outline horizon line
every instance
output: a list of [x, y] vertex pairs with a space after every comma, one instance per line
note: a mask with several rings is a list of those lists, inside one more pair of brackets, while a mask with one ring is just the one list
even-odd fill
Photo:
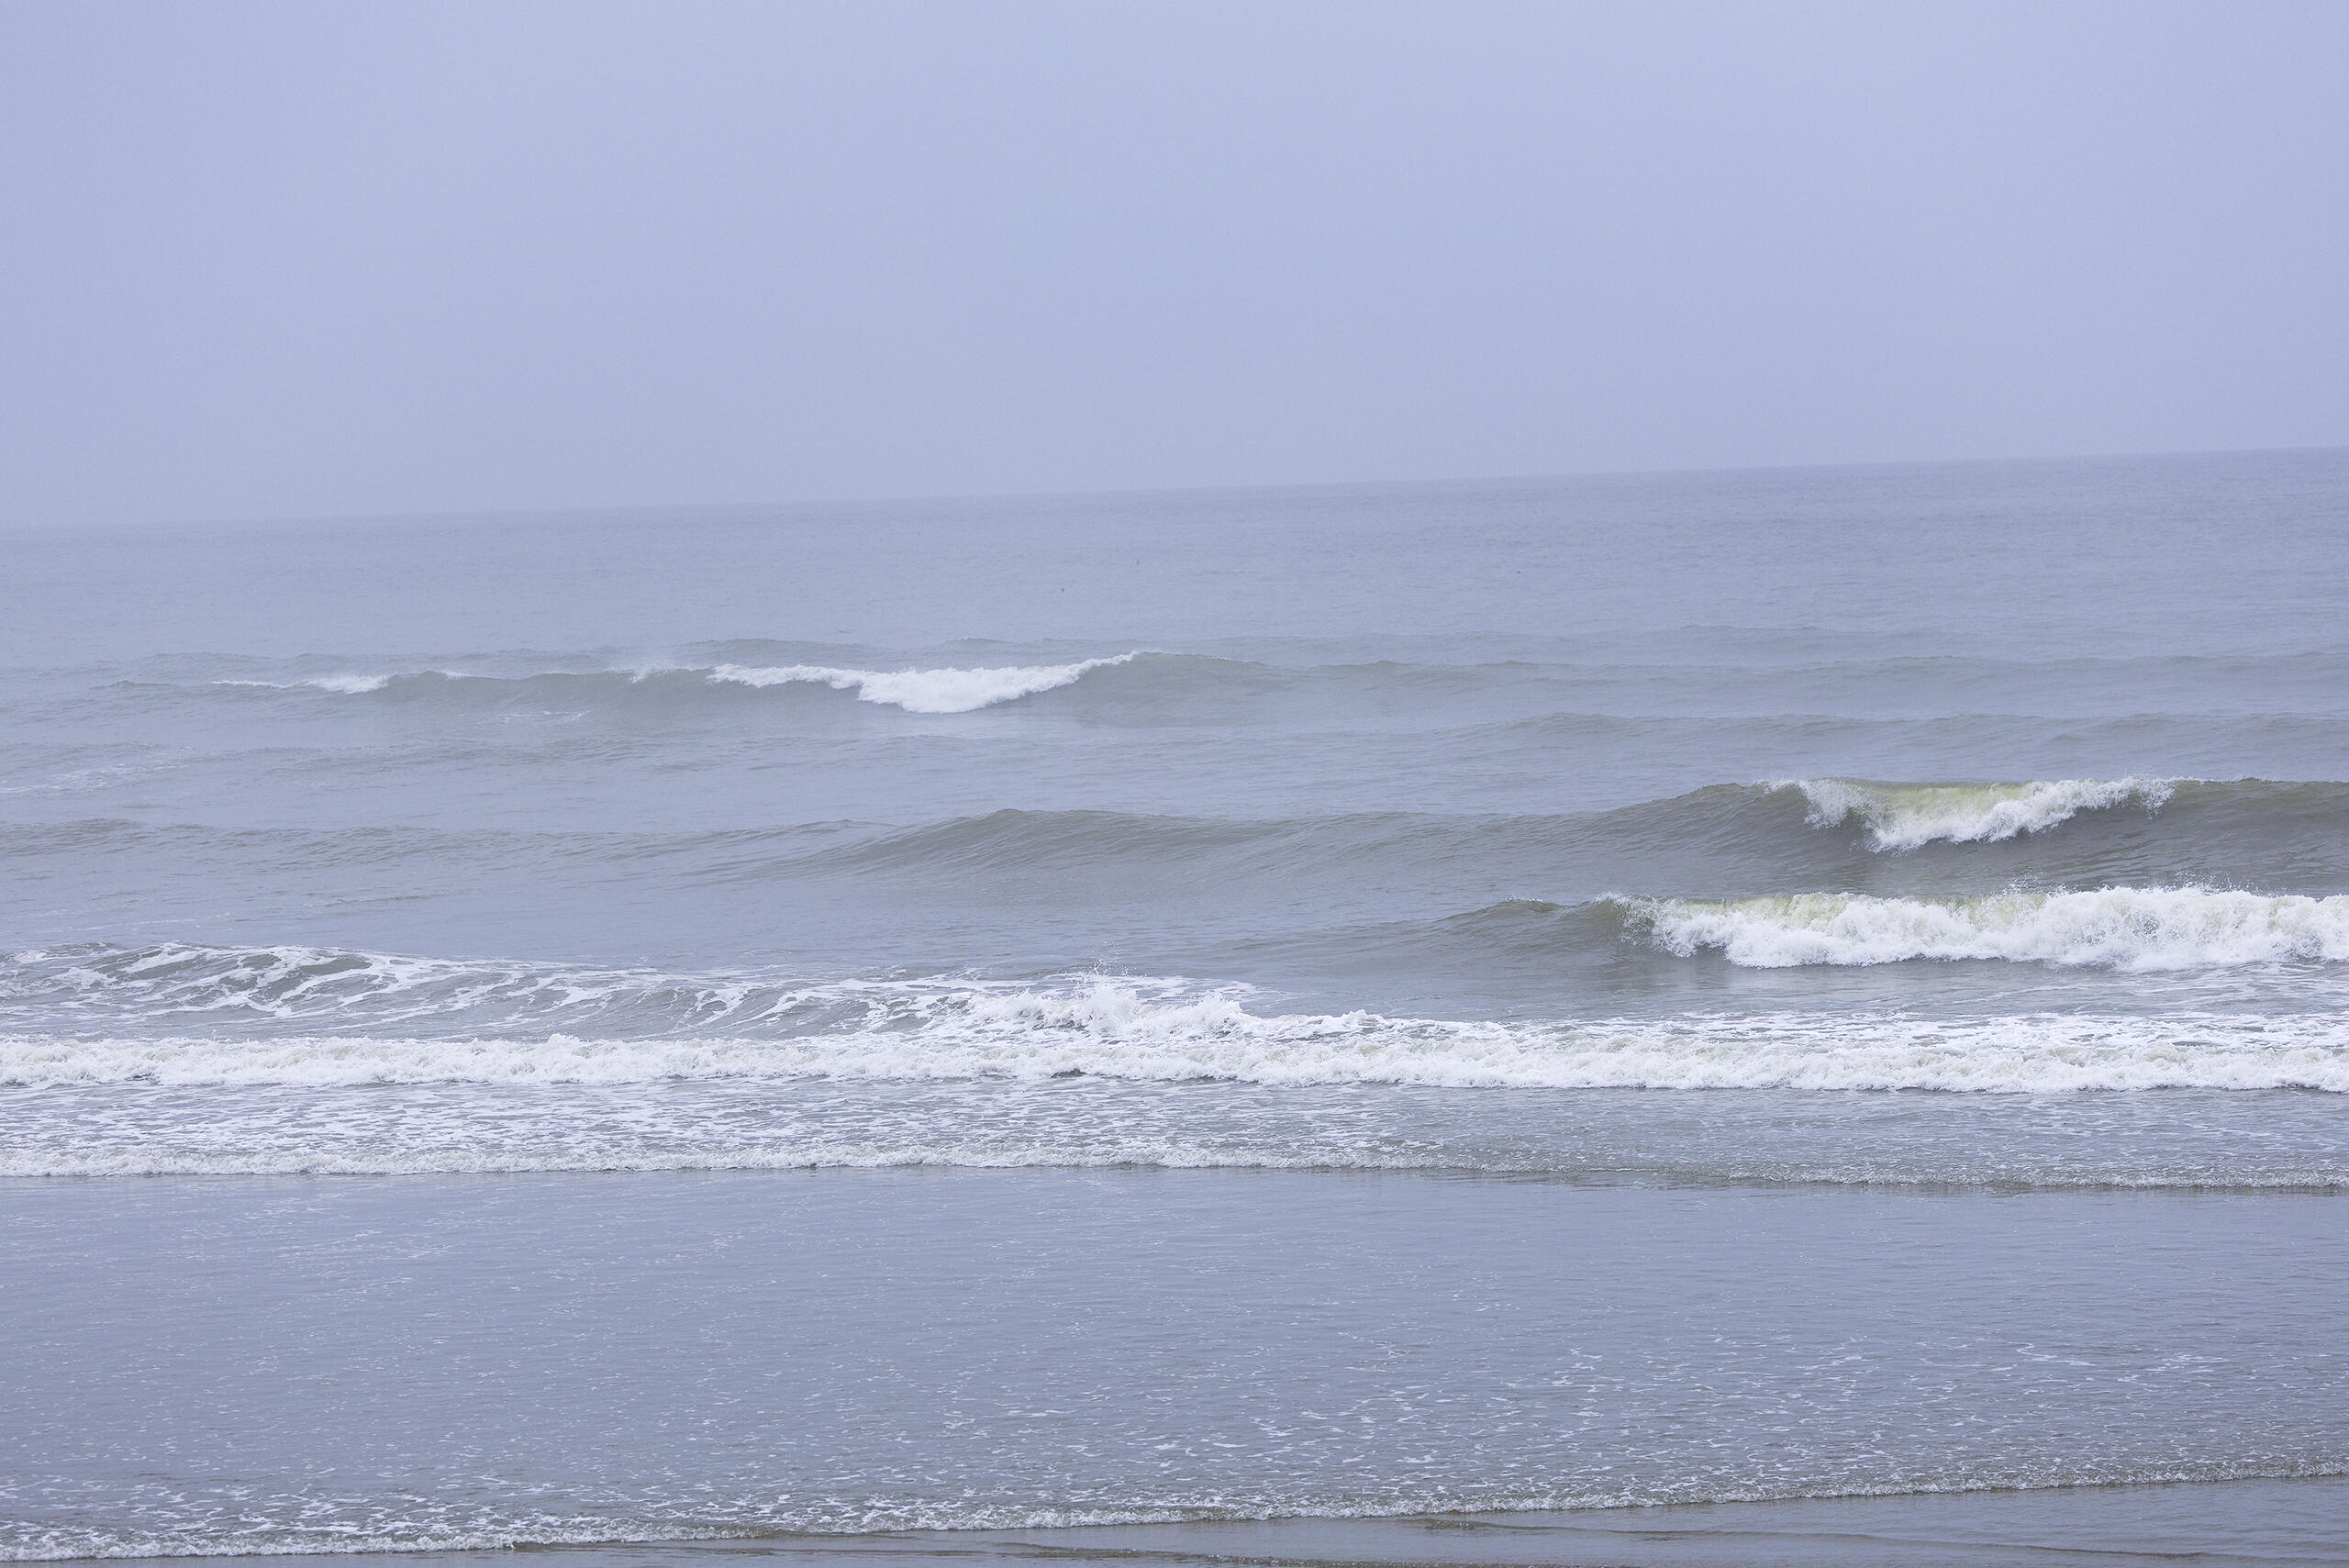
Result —
[[1015, 501], [1062, 502], [1111, 498], [1546, 484], [1589, 481], [1671, 479], [1717, 476], [2300, 455], [2349, 452], [2349, 441], [2327, 444], [1804, 462], [1709, 464], [1670, 468], [1590, 469], [1493, 474], [1055, 488], [879, 493], [740, 501], [670, 500], [357, 512], [196, 515], [167, 518], [121, 518], [64, 522], [0, 522], [0, 534], [121, 529], [225, 528], [478, 521], [487, 523], [563, 517], [619, 517], [648, 513], [711, 515]]

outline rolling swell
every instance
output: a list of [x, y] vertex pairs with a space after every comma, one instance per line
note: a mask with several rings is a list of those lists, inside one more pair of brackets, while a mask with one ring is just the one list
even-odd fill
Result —
[[174, 670], [107, 668], [113, 688], [169, 695], [295, 695], [468, 707], [539, 700], [638, 709], [662, 701], [684, 709], [729, 693], [834, 693], [909, 713], [959, 713], [1075, 686], [1098, 712], [1135, 723], [1315, 718], [1371, 712], [1532, 724], [1560, 713], [1596, 718], [1766, 718], [1782, 725], [1809, 716], [1881, 722], [1989, 713], [2108, 721], [2136, 716], [2339, 716], [2349, 656], [2334, 652], [2243, 659], [2127, 658], [2034, 662], [1971, 658], [1880, 658], [1799, 663], [1629, 662], [1525, 658], [1449, 662], [1378, 658], [1330, 662], [1318, 646], [1284, 646], [1266, 658], [1129, 647], [1020, 653], [996, 643], [911, 655], [868, 647], [741, 639], [640, 655], [612, 651], [451, 654], [423, 659], [348, 655], [270, 662], [211, 659], [194, 685]]
[[1304, 817], [1197, 817], [1097, 810], [1005, 810], [910, 826], [847, 822], [674, 832], [210, 826], [112, 817], [21, 824], [0, 840], [0, 867], [25, 885], [64, 864], [121, 883], [123, 897], [202, 874], [247, 896], [446, 898], [495, 889], [624, 886], [633, 900], [729, 885], [742, 892], [850, 882], [930, 905], [1004, 895], [1135, 906], [1179, 895], [1234, 914], [1317, 893], [1352, 918], [1406, 914], [1420, 919], [1521, 898], [1572, 906], [1607, 894], [1691, 899], [1813, 894], [1925, 900], [2136, 887], [2333, 898], [2349, 882], [2349, 785], [2318, 783], [2086, 781], [1922, 786], [1815, 779], [1799, 784], [1723, 784], [1613, 810], [1557, 814], [1351, 813]]
[[1184, 865], [1211, 878], [1347, 873], [1356, 877], [1508, 874], [1513, 881], [1650, 885], [1787, 887], [1962, 884], [1989, 890], [2021, 879], [2049, 886], [2087, 880], [2232, 883], [2329, 890], [2349, 881], [2349, 784], [2127, 780], [1974, 784], [1892, 784], [1839, 780], [1719, 785], [1616, 810], [1557, 815], [1366, 813], [1319, 817], [1233, 819], [1119, 813], [1000, 811], [823, 848], [805, 863], [909, 873], [1011, 870], [1028, 873]]

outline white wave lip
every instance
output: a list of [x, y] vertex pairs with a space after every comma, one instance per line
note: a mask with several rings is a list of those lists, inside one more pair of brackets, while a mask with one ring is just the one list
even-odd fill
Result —
[[1911, 850], [1934, 840], [1959, 843], [1993, 842], [2045, 831], [2085, 811], [2107, 809], [2138, 800], [2148, 811], [2158, 809], [2175, 792], [2174, 781], [2129, 778], [2115, 780], [2078, 779], [1995, 784], [1894, 784], [1840, 779], [1796, 780], [1772, 787], [1798, 789], [1809, 804], [1808, 820], [1824, 828], [1856, 821], [1868, 831], [1871, 847], [1879, 851]]
[[284, 690], [306, 687], [340, 695], [362, 695], [383, 690], [396, 676], [390, 674], [363, 675], [356, 674], [337, 674], [287, 682], [277, 682], [246, 679], [222, 679], [212, 682], [213, 685]]
[[1919, 960], [1996, 960], [2140, 972], [2349, 960], [2349, 895], [2317, 897], [2185, 888], [2122, 888], [2056, 893], [2013, 892], [1976, 897], [1932, 899], [1820, 893], [1731, 900], [1638, 899], [1622, 901], [1656, 946], [1684, 957], [1710, 948], [1742, 966], [1872, 965]]
[[710, 680], [760, 688], [790, 684], [816, 684], [855, 693], [858, 700], [898, 706], [910, 713], [957, 715], [1072, 684], [1094, 670], [1128, 663], [1139, 651], [1058, 665], [922, 669], [890, 673], [806, 665], [765, 668], [724, 664], [710, 671]]
[[1273, 1085], [1397, 1084], [1432, 1087], [1921, 1089], [2018, 1092], [2179, 1087], [2349, 1091], [2349, 1018], [2211, 1014], [2158, 1018], [2047, 1015], [1938, 1021], [1900, 1016], [1777, 1015], [1528, 1023], [1396, 1018], [1370, 1013], [1257, 1015], [1230, 992], [1186, 993], [1177, 982], [1100, 981], [1064, 989], [897, 989], [884, 998], [866, 985], [859, 1022], [797, 1036], [591, 1040], [570, 1035], [456, 1040], [327, 1036], [276, 1039], [0, 1037], [0, 1084], [54, 1087], [137, 1083], [170, 1086], [357, 1085], [402, 1084], [605, 1084], [714, 1079], [917, 1081], [990, 1078], [1036, 1081], [1074, 1073], [1136, 1082], [1224, 1081]]
[[[1140, 655], [1139, 651], [1064, 664], [874, 671], [813, 665], [765, 667], [726, 664], [687, 673], [662, 665], [618, 672], [635, 683], [678, 673], [697, 673], [711, 682], [760, 688], [796, 684], [819, 684], [854, 693], [859, 700], [896, 706], [915, 714], [953, 714], [969, 712], [1071, 684], [1094, 670], [1128, 663]], [[528, 679], [441, 670], [378, 674], [336, 674], [294, 681], [219, 680], [213, 684], [276, 689], [309, 688], [346, 696], [381, 692], [395, 681], [416, 675], [437, 674], [451, 680]]]

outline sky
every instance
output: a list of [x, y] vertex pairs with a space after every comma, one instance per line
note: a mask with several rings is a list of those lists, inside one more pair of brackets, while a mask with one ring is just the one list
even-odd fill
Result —
[[0, 526], [34, 526], [1280, 484], [2329, 445], [2349, 439], [2349, 5], [2243, 3], [1827, 4], [955, 3], [221, 3], [0, 0]]

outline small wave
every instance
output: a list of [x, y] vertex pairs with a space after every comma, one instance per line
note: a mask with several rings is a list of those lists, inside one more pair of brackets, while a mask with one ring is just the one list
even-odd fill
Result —
[[806, 1028], [853, 1015], [866, 998], [863, 982], [820, 984], [749, 973], [673, 974], [655, 970], [445, 959], [285, 945], [245, 949], [168, 942], [144, 949], [82, 945], [17, 952], [0, 959], [0, 1028], [71, 1026], [77, 1020], [187, 1027], [227, 1021], [245, 1028], [270, 1025], [423, 1029], [598, 1028], [634, 1033], [676, 1029]]
[[794, 684], [815, 684], [856, 693], [859, 700], [898, 706], [909, 712], [928, 714], [963, 713], [1072, 684], [1092, 670], [1129, 663], [1138, 655], [1131, 653], [1057, 665], [935, 669], [880, 672], [804, 665], [765, 668], [722, 664], [708, 672], [712, 681], [758, 687]]
[[857, 699], [922, 714], [958, 714], [1004, 703], [1072, 684], [1094, 670], [1127, 664], [1141, 655], [1138, 651], [1063, 664], [877, 671], [818, 665], [756, 666], [735, 663], [687, 667], [658, 665], [626, 670], [551, 671], [512, 675], [436, 668], [368, 674], [340, 673], [292, 680], [223, 679], [211, 685], [285, 691], [314, 690], [339, 695], [359, 695], [440, 688], [510, 694], [549, 682], [573, 695], [588, 695], [599, 687], [608, 694], [680, 681], [699, 685], [759, 689], [806, 684], [854, 694]]
[[276, 682], [253, 679], [218, 679], [210, 684], [219, 686], [279, 690], [308, 688], [341, 695], [360, 695], [382, 690], [395, 680], [418, 675], [434, 675], [457, 679], [451, 672], [432, 671], [366, 675], [355, 674], [338, 674], [293, 681]]
[[1867, 965], [1918, 960], [1985, 959], [2144, 971], [2349, 960], [2349, 896], [2274, 895], [2188, 887], [2121, 888], [2058, 893], [2010, 892], [1977, 897], [1936, 899], [1821, 893], [1732, 900], [1620, 899], [1630, 921], [1663, 950], [1685, 956], [1713, 948], [1743, 966]]
[[[155, 994], [117, 997], [110, 1031], [0, 1035], [0, 1084], [30, 1086], [141, 1083], [173, 1086], [340, 1085], [392, 1084], [602, 1084], [681, 1080], [1041, 1080], [1076, 1075], [1140, 1082], [1225, 1081], [1269, 1085], [1404, 1084], [1431, 1087], [1968, 1089], [2029, 1092], [2093, 1088], [2310, 1088], [2349, 1093], [2349, 1018], [2205, 1014], [2139, 1018], [2053, 1015], [1934, 1021], [1898, 1016], [1776, 1014], [1643, 1019], [1465, 1020], [1251, 1011], [1246, 987], [1207, 987], [1176, 978], [1077, 976], [1046, 984], [852, 980], [792, 984], [768, 977], [552, 970], [525, 975], [432, 961], [322, 956], [308, 963], [232, 973], [161, 1009]], [[502, 1013], [505, 1029], [461, 1036], [387, 1031], [437, 1021], [436, 1011], [472, 1026]], [[327, 1030], [258, 1037], [237, 1027], [256, 1014], [327, 1023]], [[39, 1015], [71, 1028], [73, 1009], [49, 1007]], [[86, 968], [68, 984], [105, 984]], [[202, 985], [200, 974], [183, 973], [174, 986]], [[197, 1034], [209, 1022], [236, 1031]]]
[[1771, 787], [1798, 789], [1809, 804], [1809, 821], [1823, 828], [1854, 822], [1867, 829], [1873, 848], [1882, 851], [1910, 850], [1932, 841], [1992, 842], [2045, 831], [2085, 811], [2106, 809], [2136, 800], [2151, 811], [2164, 805], [2176, 790], [2173, 781], [2130, 778], [2116, 780], [2080, 779], [1982, 784], [1891, 784], [1832, 778], [1790, 781]]

